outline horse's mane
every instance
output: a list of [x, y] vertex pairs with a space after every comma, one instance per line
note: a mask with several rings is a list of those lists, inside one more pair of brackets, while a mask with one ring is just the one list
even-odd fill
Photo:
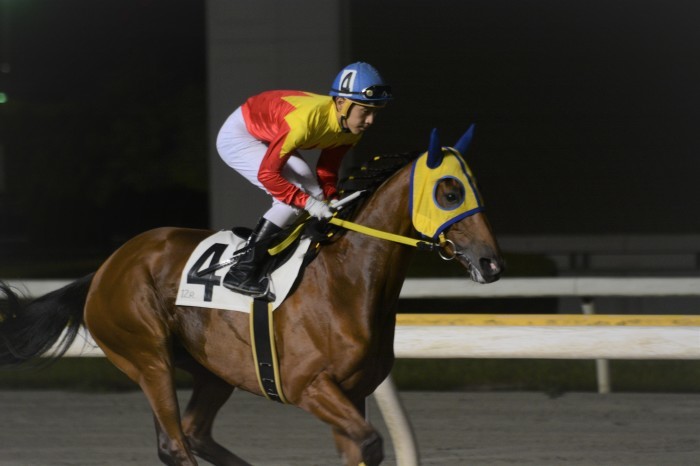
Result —
[[370, 194], [376, 190], [381, 184], [400, 169], [419, 156], [422, 152], [416, 151], [393, 154], [376, 155], [359, 167], [351, 168], [348, 172], [347, 176], [339, 181], [338, 186], [338, 190], [341, 198], [351, 194], [356, 191], [367, 191], [366, 194]]

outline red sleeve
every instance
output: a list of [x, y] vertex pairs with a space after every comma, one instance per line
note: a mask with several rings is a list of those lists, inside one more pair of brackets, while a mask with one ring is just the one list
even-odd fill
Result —
[[316, 168], [317, 177], [326, 199], [330, 199], [337, 196], [337, 190], [338, 172], [344, 156], [351, 147], [347, 145], [344, 145], [329, 149], [324, 149], [321, 153]]
[[282, 169], [293, 152], [281, 155], [281, 149], [289, 133], [289, 128], [279, 134], [269, 143], [268, 149], [262, 160], [258, 173], [258, 179], [272, 196], [278, 200], [294, 207], [303, 208], [309, 196], [300, 189], [285, 179], [281, 174]]

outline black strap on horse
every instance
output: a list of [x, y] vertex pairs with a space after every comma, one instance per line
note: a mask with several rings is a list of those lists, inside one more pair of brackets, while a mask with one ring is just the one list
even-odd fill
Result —
[[250, 319], [251, 342], [258, 381], [264, 396], [268, 399], [283, 403], [288, 403], [283, 394], [275, 344], [272, 303], [263, 298], [253, 300]]

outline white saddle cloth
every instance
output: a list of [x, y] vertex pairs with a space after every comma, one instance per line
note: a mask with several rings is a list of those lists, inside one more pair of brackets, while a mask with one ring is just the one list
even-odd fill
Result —
[[[245, 239], [237, 236], [231, 230], [222, 230], [203, 240], [195, 249], [191, 255], [182, 273], [176, 301], [176, 305], [212, 308], [240, 311], [249, 313], [253, 301], [252, 297], [234, 292], [221, 285], [222, 279], [231, 267], [230, 265], [201, 276], [197, 274], [218, 263], [228, 260], [233, 254], [237, 250], [245, 244]], [[291, 257], [280, 267], [271, 273], [271, 289], [276, 297], [273, 305], [273, 309], [277, 308], [285, 299], [292, 287], [298, 275], [305, 254], [308, 250], [311, 240], [307, 238], [302, 238]]]

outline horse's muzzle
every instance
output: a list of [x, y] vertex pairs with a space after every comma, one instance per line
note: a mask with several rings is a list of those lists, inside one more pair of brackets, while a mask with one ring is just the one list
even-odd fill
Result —
[[505, 268], [503, 261], [500, 257], [496, 259], [483, 258], [479, 259], [479, 269], [485, 283], [490, 283], [498, 280], [503, 272]]
[[505, 269], [505, 265], [501, 256], [490, 248], [475, 248], [478, 250], [456, 250], [454, 256], [467, 270], [472, 280], [478, 283], [485, 284], [497, 281], [501, 276]]

